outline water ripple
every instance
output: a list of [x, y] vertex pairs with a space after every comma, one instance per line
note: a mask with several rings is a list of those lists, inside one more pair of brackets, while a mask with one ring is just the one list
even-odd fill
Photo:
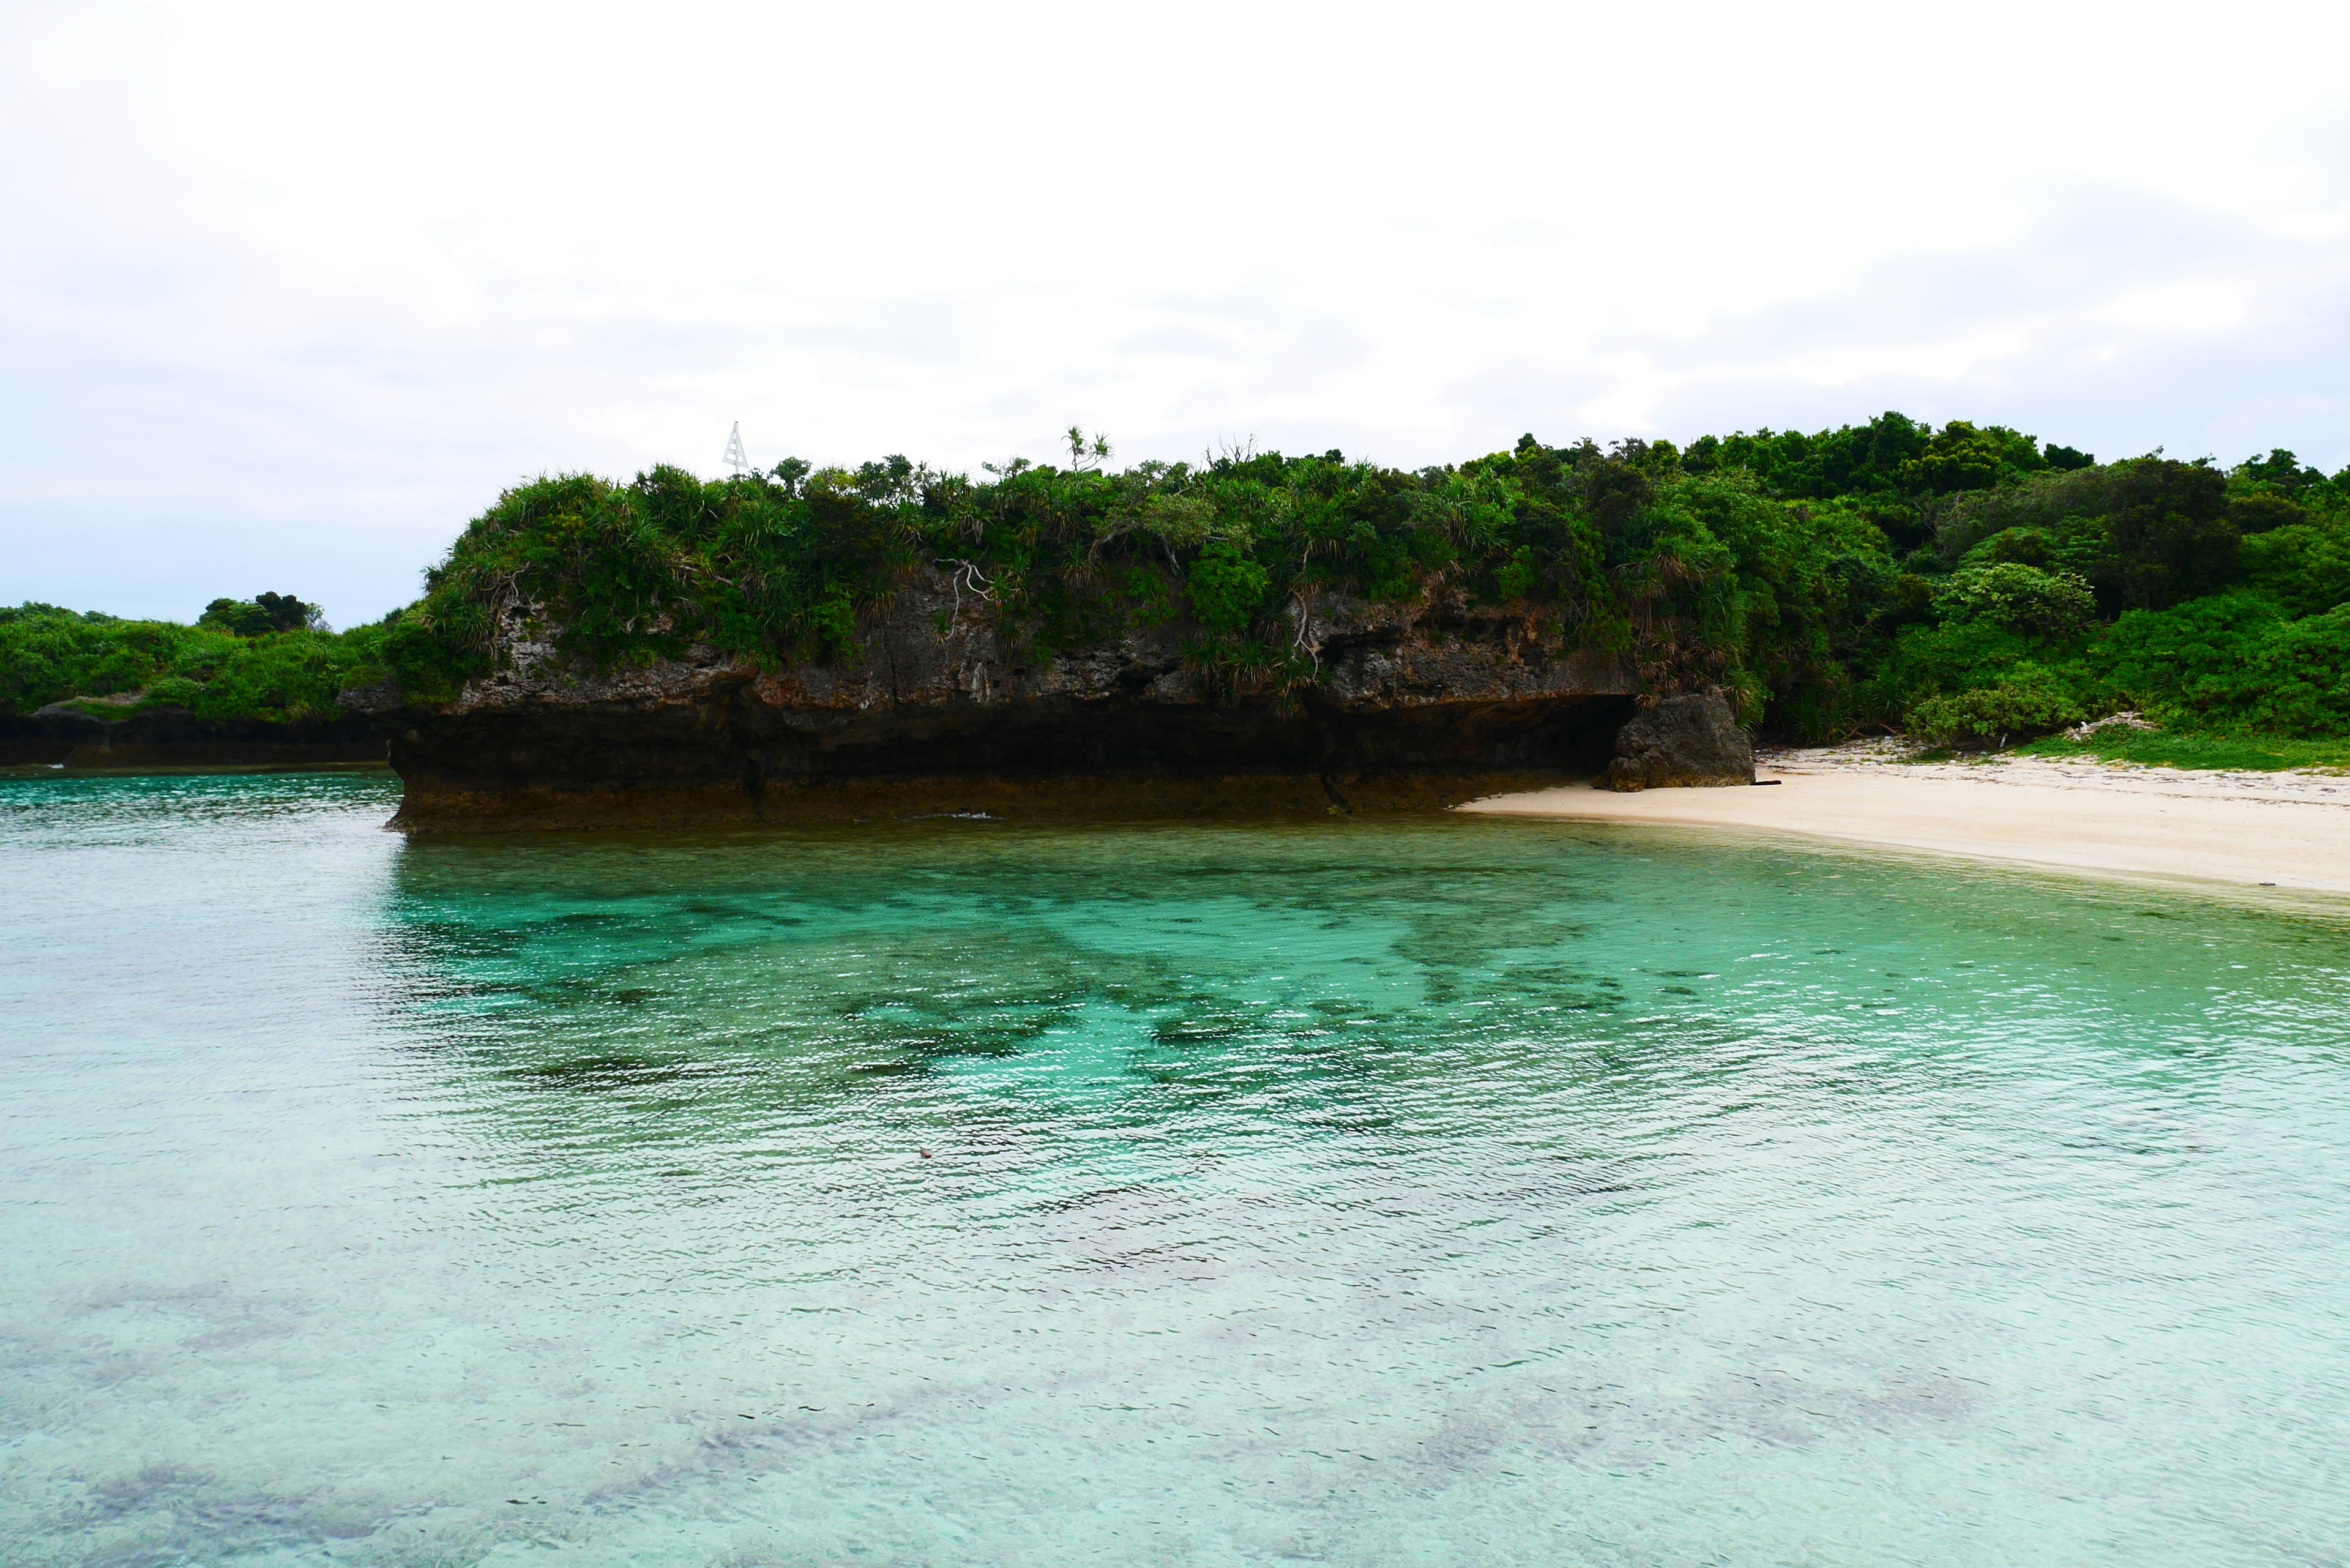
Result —
[[379, 775], [0, 782], [0, 1239], [13, 1278], [0, 1303], [0, 1562], [455, 1563], [556, 1548], [584, 1563], [2324, 1563], [2350, 1537], [2350, 915], [1659, 833], [1501, 821], [1044, 829], [947, 820], [815, 833], [407, 843], [380, 830], [395, 787]]

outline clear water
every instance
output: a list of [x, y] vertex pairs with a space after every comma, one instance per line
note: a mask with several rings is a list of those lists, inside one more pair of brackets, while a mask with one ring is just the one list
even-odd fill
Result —
[[2338, 1563], [2350, 1560], [2350, 913], [2217, 907], [2189, 896], [1669, 834], [1497, 821], [1051, 830], [943, 820], [789, 836], [411, 843], [381, 830], [394, 785], [377, 776], [0, 784], [0, 1558], [10, 1563]]

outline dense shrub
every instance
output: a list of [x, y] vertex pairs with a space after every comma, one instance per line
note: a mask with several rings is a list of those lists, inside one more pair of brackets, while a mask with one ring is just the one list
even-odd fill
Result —
[[1207, 546], [1190, 576], [1190, 592], [1194, 612], [1201, 624], [1211, 632], [1235, 633], [1244, 630], [1263, 606], [1270, 582], [1266, 569], [1230, 543], [1218, 542]]
[[2107, 690], [2137, 705], [2165, 711], [2176, 720], [2203, 730], [2269, 732], [2297, 737], [2350, 734], [2350, 608], [2295, 619], [2262, 594], [2240, 592], [2201, 599], [2164, 612], [2135, 612], [2122, 618], [2100, 639], [2089, 660]]
[[1908, 728], [1920, 738], [1941, 743], [1979, 744], [2033, 739], [2082, 720], [2086, 713], [2081, 698], [2060, 676], [2037, 664], [2022, 660], [1994, 683], [1926, 700], [1908, 714]]
[[124, 621], [102, 615], [83, 615], [43, 605], [26, 605], [0, 612], [0, 711], [24, 713], [74, 695], [99, 695], [143, 690], [192, 645], [224, 636], [167, 623]]
[[333, 719], [339, 712], [334, 698], [344, 686], [354, 661], [351, 650], [331, 636], [309, 631], [273, 634], [251, 641], [234, 656], [218, 665], [189, 706], [201, 719], [218, 720], [248, 717], [277, 722]]
[[2095, 597], [2087, 581], [2070, 572], [2052, 573], [2011, 560], [1991, 566], [1963, 569], [1948, 578], [1938, 597], [1938, 607], [1948, 619], [1981, 621], [2030, 636], [2062, 638], [2078, 632], [2095, 616]]
[[2239, 547], [2248, 583], [2276, 599], [2291, 615], [2304, 616], [2323, 613], [2350, 601], [2350, 513], [2336, 513], [2314, 522], [2290, 525], [2244, 538]]
[[143, 694], [145, 706], [182, 706], [207, 719], [255, 718], [276, 721], [331, 718], [338, 711], [333, 700], [361, 659], [368, 639], [305, 629], [243, 637], [212, 622], [192, 627], [166, 622], [128, 621], [31, 605], [0, 610], [0, 713], [23, 714], [69, 697]]

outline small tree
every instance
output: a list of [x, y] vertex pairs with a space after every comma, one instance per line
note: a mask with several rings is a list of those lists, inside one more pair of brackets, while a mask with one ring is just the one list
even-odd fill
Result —
[[198, 622], [244, 637], [255, 637], [322, 626], [319, 607], [303, 601], [294, 596], [264, 591], [250, 600], [215, 599], [206, 606]]
[[255, 602], [270, 618], [270, 629], [276, 631], [298, 630], [317, 625], [320, 618], [319, 607], [305, 602], [291, 595], [265, 592], [256, 595]]

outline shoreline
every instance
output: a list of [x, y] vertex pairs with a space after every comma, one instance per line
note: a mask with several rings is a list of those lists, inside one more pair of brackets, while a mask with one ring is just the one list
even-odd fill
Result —
[[2207, 774], [2073, 760], [2005, 758], [1978, 763], [1908, 763], [1883, 746], [1861, 745], [1759, 753], [1756, 777], [1775, 786], [1668, 789], [1622, 794], [1575, 785], [1486, 797], [1456, 808], [1481, 815], [1679, 826], [1770, 833], [2095, 875], [2193, 881], [2328, 895], [2350, 895], [2350, 777], [2314, 774]]
[[355, 760], [277, 760], [111, 763], [0, 763], [0, 781], [68, 780], [154, 776], [162, 777], [326, 773], [391, 772], [389, 762], [379, 757]]

